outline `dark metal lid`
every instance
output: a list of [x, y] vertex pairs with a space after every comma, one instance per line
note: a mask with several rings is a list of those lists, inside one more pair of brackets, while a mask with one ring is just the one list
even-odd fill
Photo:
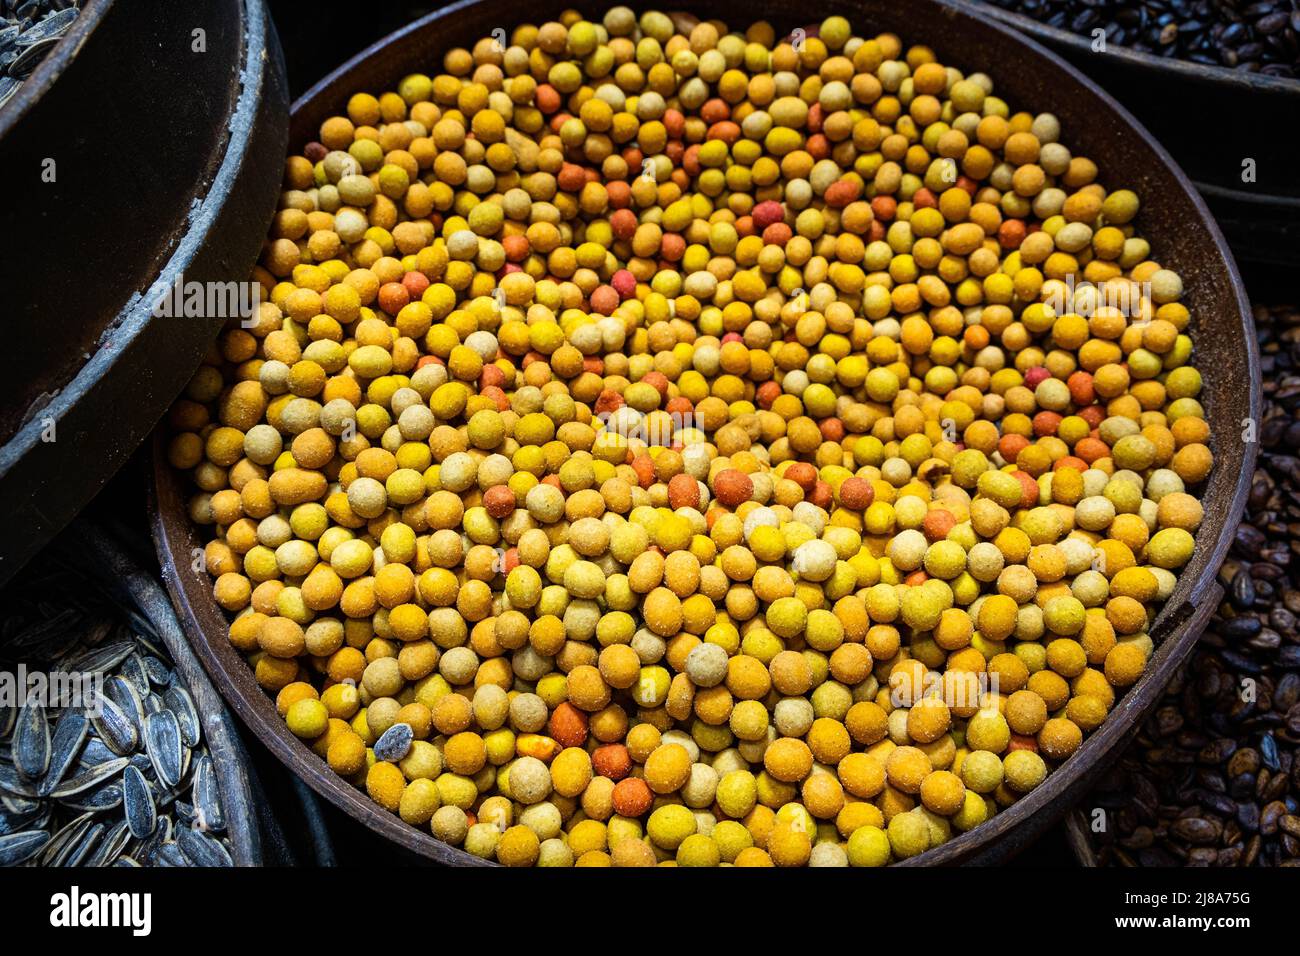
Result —
[[0, 260], [6, 264], [7, 338], [0, 354], [0, 576], [3, 582], [82, 508], [144, 438], [189, 379], [226, 320], [205, 310], [188, 318], [155, 314], [156, 289], [245, 278], [257, 258], [279, 193], [289, 102], [280, 51], [264, 0], [89, 0], [79, 20], [0, 112], [0, 178], [10, 185], [0, 223]]

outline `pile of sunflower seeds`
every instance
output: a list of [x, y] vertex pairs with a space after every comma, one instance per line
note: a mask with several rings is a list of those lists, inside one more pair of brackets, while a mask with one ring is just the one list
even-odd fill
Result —
[[0, 107], [16, 93], [24, 80], [29, 77], [44, 57], [68, 31], [79, 14], [80, 0], [0, 0]]
[[32, 672], [103, 675], [97, 706], [47, 709], [32, 695], [19, 707], [0, 702], [0, 866], [232, 866], [232, 858], [214, 766], [203, 740], [201, 722], [192, 698], [151, 625], [130, 608], [67, 597], [85, 592], [85, 579], [59, 571], [43, 581], [37, 592], [0, 626], [0, 668], [13, 671], [20, 660]]

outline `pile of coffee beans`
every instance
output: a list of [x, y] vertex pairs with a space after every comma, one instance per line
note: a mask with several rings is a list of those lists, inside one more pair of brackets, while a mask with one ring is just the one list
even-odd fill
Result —
[[1289, 78], [1300, 76], [1300, 10], [1294, 0], [1144, 0], [990, 0], [999, 7], [1078, 34], [1093, 37], [1098, 29], [1104, 30], [1107, 43], [1165, 57]]
[[1187, 668], [1173, 683], [1135, 744], [1083, 806], [1091, 824], [1105, 828], [1092, 836], [1102, 865], [1300, 866], [1300, 639], [1300, 588], [1297, 557], [1300, 547], [1300, 307], [1255, 308], [1266, 407], [1256, 435], [1262, 445], [1246, 514], [1221, 575], [1227, 595]]

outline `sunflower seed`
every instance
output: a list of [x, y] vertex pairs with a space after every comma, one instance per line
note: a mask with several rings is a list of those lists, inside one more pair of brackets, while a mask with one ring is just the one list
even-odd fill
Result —
[[395, 763], [405, 758], [411, 747], [414, 735], [412, 727], [406, 723], [395, 723], [379, 737], [373, 747], [374, 755], [377, 760]]
[[58, 39], [66, 32], [78, 15], [78, 11], [74, 8], [70, 8], [49, 15], [26, 30], [19, 36], [17, 42], [22, 45], [41, 40], [51, 38]]
[[98, 736], [90, 736], [81, 752], [79, 759], [82, 765], [91, 766], [99, 764], [115, 758], [119, 755], [112, 751]]
[[41, 829], [48, 822], [50, 814], [49, 808], [43, 805], [39, 805], [28, 811], [12, 813], [4, 810], [0, 810], [0, 836], [6, 836], [28, 830]]
[[112, 809], [120, 805], [123, 799], [123, 789], [121, 783], [114, 782], [60, 799], [61, 806], [71, 809], [97, 813]]
[[159, 687], [166, 687], [171, 685], [175, 676], [169, 667], [158, 656], [148, 655], [143, 658], [143, 664], [146, 670], [150, 683]]
[[16, 47], [17, 55], [9, 64], [8, 71], [10, 76], [26, 80], [51, 48], [58, 43], [58, 38], [48, 38], [43, 40], [38, 40], [24, 47]]
[[39, 795], [34, 784], [22, 778], [13, 766], [6, 764], [0, 764], [0, 789], [14, 795], [29, 798], [38, 798]]
[[140, 618], [132, 614], [131, 618], [137, 625], [135, 630], [131, 635], [134, 641], [149, 655], [164, 660], [168, 659], [168, 654], [165, 648], [165, 644], [151, 624], [146, 619]]
[[119, 671], [121, 677], [131, 682], [140, 697], [147, 696], [150, 691], [150, 677], [143, 657], [138, 653], [133, 653], [123, 661]]
[[107, 826], [103, 823], [93, 823], [76, 843], [72, 845], [67, 855], [58, 865], [69, 867], [80, 866], [92, 853], [107, 830]]
[[111, 865], [112, 861], [119, 855], [129, 842], [131, 837], [129, 827], [125, 821], [121, 821], [108, 830], [106, 834], [93, 854], [85, 861], [84, 865], [90, 867], [103, 867]]
[[14, 761], [19, 774], [29, 780], [35, 780], [42, 776], [48, 767], [50, 754], [50, 734], [44, 706], [30, 696], [19, 712], [14, 740]]
[[[18, 707], [0, 707], [0, 835], [9, 853], [35, 865], [123, 866], [158, 865], [191, 866], [191, 855], [215, 865], [228, 865], [230, 846], [202, 835], [226, 827], [214, 766], [202, 743], [202, 720], [189, 689], [172, 668], [164, 645], [153, 626], [133, 609], [109, 597], [110, 604], [68, 605], [60, 596], [75, 588], [79, 579], [61, 570], [36, 578], [32, 584], [57, 588], [58, 599], [25, 599], [23, 614], [0, 621], [0, 661], [36, 663], [51, 671], [88, 673], [103, 678], [93, 709]], [[6, 59], [0, 32], [0, 75], [20, 51], [13, 47]], [[27, 0], [47, 10], [72, 0]], [[202, 833], [185, 837], [188, 855], [177, 841], [179, 831]], [[14, 0], [0, 0], [1, 15]], [[0, 76], [0, 91], [12, 81]]]
[[5, 867], [17, 865], [40, 853], [50, 841], [50, 834], [44, 829], [0, 836], [0, 866]]
[[93, 814], [84, 813], [69, 822], [55, 833], [41, 853], [37, 863], [42, 866], [60, 866], [76, 848], [81, 839], [89, 830], [93, 824]]
[[134, 642], [122, 641], [91, 649], [64, 663], [60, 669], [66, 671], [74, 671], [93, 674], [103, 673], [113, 670], [135, 650]]
[[173, 684], [163, 692], [162, 697], [166, 707], [174, 713], [178, 722], [182, 740], [186, 746], [193, 747], [197, 746], [201, 739], [201, 721], [193, 700], [189, 692], [179, 684]]
[[129, 766], [124, 770], [123, 783], [123, 804], [124, 814], [132, 835], [138, 839], [144, 839], [152, 833], [157, 823], [157, 813], [152, 794], [142, 773], [134, 767]]
[[99, 736], [110, 749], [120, 756], [125, 756], [135, 751], [140, 742], [140, 736], [134, 719], [112, 700], [105, 696], [100, 700], [101, 712], [99, 716], [92, 718], [92, 723]]
[[164, 841], [156, 846], [150, 854], [149, 862], [155, 866], [187, 867], [191, 865], [188, 859], [175, 841]]
[[134, 848], [129, 852], [138, 859], [147, 863], [151, 860], [157, 848], [162, 844], [172, 840], [175, 829], [170, 816], [160, 816], [157, 821], [157, 825], [152, 835], [144, 840], [135, 841]]
[[60, 717], [55, 725], [51, 740], [49, 766], [37, 789], [42, 795], [46, 795], [58, 784], [74, 761], [86, 738], [89, 726], [87, 719], [80, 710], [68, 709]]
[[142, 696], [133, 682], [122, 675], [116, 675], [107, 679], [104, 685], [104, 690], [107, 697], [114, 702], [135, 725], [138, 731], [143, 729], [143, 723], [145, 714]]
[[193, 865], [205, 867], [233, 867], [233, 862], [225, 848], [220, 842], [200, 832], [190, 829], [180, 829], [177, 835], [177, 842], [183, 854], [190, 860]]
[[6, 792], [0, 792], [0, 807], [12, 814], [25, 814], [32, 813], [40, 809], [45, 804], [38, 798], [30, 798]]
[[53, 819], [53, 805], [47, 803], [42, 806], [29, 821], [26, 825], [26, 829], [48, 829]]
[[149, 714], [145, 722], [145, 746], [159, 780], [165, 787], [174, 787], [179, 783], [184, 771], [184, 755], [180, 729], [175, 713], [165, 709], [155, 713]]
[[107, 781], [119, 773], [129, 764], [129, 760], [123, 756], [90, 769], [63, 783], [49, 794], [57, 799], [79, 793], [91, 787]]
[[205, 754], [196, 761], [193, 779], [192, 792], [196, 817], [200, 828], [215, 831], [225, 830], [224, 814], [220, 800], [219, 787], [211, 757]]

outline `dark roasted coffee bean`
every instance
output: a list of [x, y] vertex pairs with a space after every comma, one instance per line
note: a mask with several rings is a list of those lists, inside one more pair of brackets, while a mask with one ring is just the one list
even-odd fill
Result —
[[1252, 525], [1242, 524], [1234, 534], [1234, 546], [1244, 558], [1254, 557], [1267, 543], [1266, 535]]
[[1201, 794], [1201, 802], [1215, 812], [1224, 816], [1231, 816], [1235, 814], [1238, 806], [1235, 802], [1224, 794], [1210, 791], [1206, 791]]
[[1281, 635], [1271, 628], [1265, 627], [1254, 637], [1247, 642], [1250, 648], [1257, 651], [1275, 651], [1281, 646], [1282, 640]]
[[1261, 738], [1260, 751], [1264, 765], [1270, 770], [1275, 772], [1281, 769], [1277, 745], [1275, 740], [1271, 734], [1266, 734]]
[[1261, 810], [1260, 817], [1259, 831], [1262, 836], [1268, 837], [1277, 834], [1280, 819], [1286, 815], [1286, 806], [1278, 800], [1265, 805]]
[[1256, 599], [1256, 591], [1253, 579], [1247, 570], [1243, 569], [1233, 578], [1231, 594], [1234, 605], [1241, 610], [1247, 610], [1252, 607]]
[[1260, 799], [1271, 802], [1280, 801], [1288, 789], [1289, 783], [1286, 775], [1280, 773], [1271, 776], [1267, 784], [1260, 792]]
[[1259, 19], [1254, 26], [1255, 30], [1262, 35], [1269, 36], [1276, 33], [1287, 25], [1289, 17], [1286, 12], [1278, 10]]
[[1252, 638], [1260, 632], [1262, 625], [1258, 618], [1251, 616], [1239, 616], [1223, 622], [1217, 630], [1220, 635], [1231, 640], [1242, 640]]
[[1236, 817], [1237, 821], [1244, 830], [1252, 833], [1258, 831], [1260, 814], [1258, 805], [1252, 801], [1243, 801], [1238, 803]]
[[1253, 799], [1255, 791], [1256, 779], [1254, 773], [1245, 773], [1234, 778], [1229, 785], [1229, 794], [1236, 799]]
[[1224, 650], [1221, 655], [1222, 659], [1233, 668], [1244, 675], [1255, 676], [1262, 673], [1262, 665], [1257, 662], [1250, 657], [1232, 650]]
[[1203, 763], [1215, 765], [1225, 762], [1233, 754], [1237, 746], [1236, 741], [1226, 738], [1221, 738], [1202, 747], [1197, 758]]
[[1143, 825], [1135, 826], [1126, 836], [1121, 837], [1119, 843], [1129, 849], [1142, 849], [1154, 845], [1155, 836], [1150, 827]]
[[1154, 721], [1157, 735], [1162, 737], [1171, 735], [1180, 729], [1183, 724], [1183, 716], [1175, 707], [1160, 708], [1155, 716]]
[[1203, 845], [1212, 844], [1218, 839], [1222, 832], [1222, 826], [1214, 820], [1200, 817], [1191, 817], [1176, 821], [1171, 828], [1172, 834], [1176, 837], [1190, 843]]

